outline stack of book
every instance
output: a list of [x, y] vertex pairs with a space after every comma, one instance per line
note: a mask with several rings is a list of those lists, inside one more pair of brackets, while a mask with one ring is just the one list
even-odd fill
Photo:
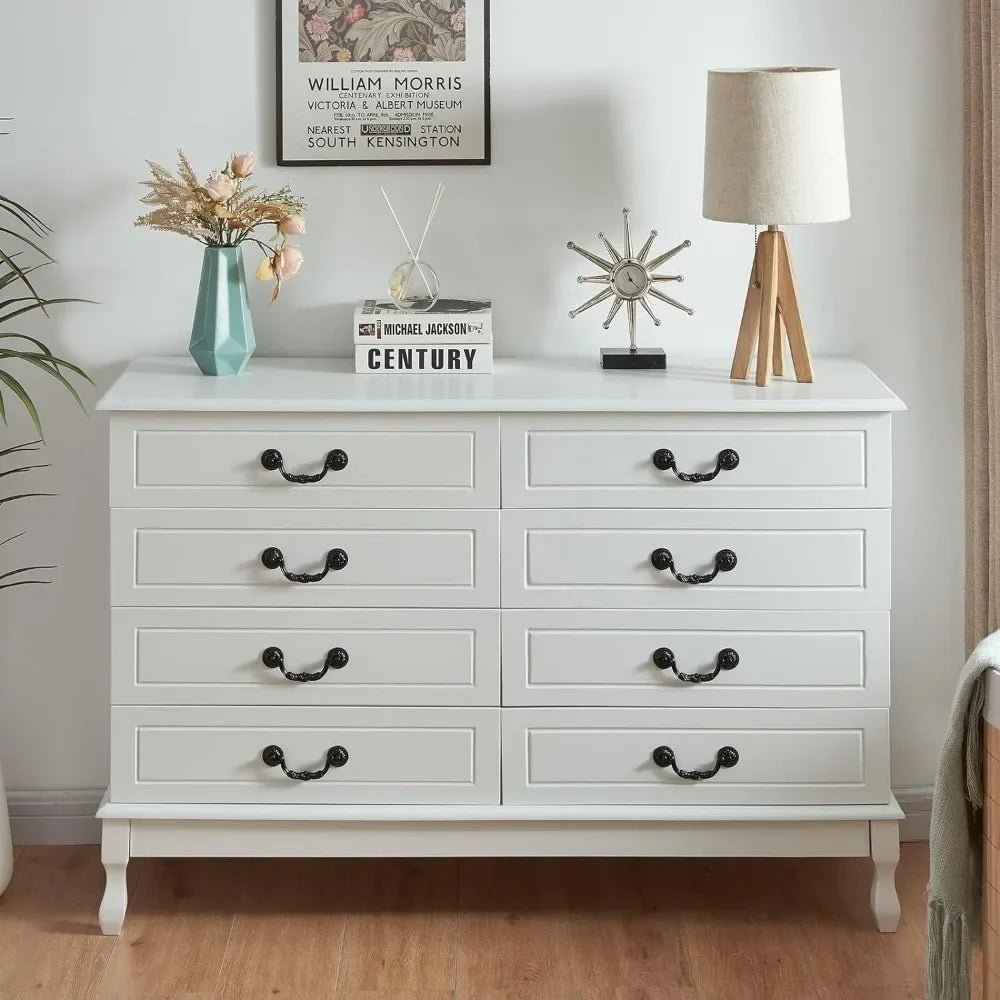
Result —
[[427, 312], [401, 311], [391, 302], [369, 300], [358, 306], [355, 315], [356, 372], [363, 373], [409, 374], [413, 373], [442, 374], [468, 373], [487, 374], [493, 371], [492, 305], [490, 301], [441, 299]]

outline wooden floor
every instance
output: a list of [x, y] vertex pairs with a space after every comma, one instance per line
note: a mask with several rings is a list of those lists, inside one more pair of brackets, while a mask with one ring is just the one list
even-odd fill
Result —
[[926, 845], [906, 845], [898, 876], [904, 917], [898, 935], [877, 934], [867, 904], [871, 865], [863, 861], [488, 860], [464, 861], [134, 861], [130, 867], [132, 899], [123, 934], [119, 939], [101, 937], [95, 921], [104, 878], [96, 848], [26, 848], [19, 851], [13, 883], [0, 901], [0, 999], [7, 1000], [477, 1000], [900, 1000], [923, 997], [924, 892], [928, 862]]

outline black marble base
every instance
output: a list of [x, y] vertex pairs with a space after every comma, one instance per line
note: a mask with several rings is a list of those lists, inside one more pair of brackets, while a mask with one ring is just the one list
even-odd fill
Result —
[[620, 349], [608, 348], [601, 350], [601, 360], [602, 368], [606, 370], [666, 370], [666, 352], [662, 349], [648, 349], [633, 351], [629, 349]]

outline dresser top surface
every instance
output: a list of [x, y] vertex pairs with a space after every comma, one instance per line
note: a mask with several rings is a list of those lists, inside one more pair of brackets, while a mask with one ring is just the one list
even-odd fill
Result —
[[816, 384], [803, 385], [785, 377], [766, 388], [729, 380], [729, 360], [723, 355], [673, 355], [667, 372], [602, 372], [595, 357], [496, 360], [494, 375], [354, 374], [352, 359], [255, 358], [242, 376], [231, 378], [202, 377], [189, 358], [147, 358], [134, 360], [98, 403], [99, 410], [112, 411], [383, 413], [402, 412], [777, 413], [885, 412], [905, 409], [904, 405], [873, 372], [859, 362], [839, 357], [816, 360]]

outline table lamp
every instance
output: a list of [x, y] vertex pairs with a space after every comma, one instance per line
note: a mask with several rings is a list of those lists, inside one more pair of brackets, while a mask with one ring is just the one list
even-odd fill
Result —
[[703, 216], [712, 220], [767, 227], [759, 236], [731, 377], [741, 380], [748, 376], [755, 346], [757, 350], [756, 385], [768, 386], [772, 375], [784, 375], [784, 343], [787, 339], [797, 381], [814, 382], [813, 368], [799, 305], [786, 236], [779, 226], [839, 221], [851, 217], [840, 72], [829, 68], [782, 67], [709, 71]]

